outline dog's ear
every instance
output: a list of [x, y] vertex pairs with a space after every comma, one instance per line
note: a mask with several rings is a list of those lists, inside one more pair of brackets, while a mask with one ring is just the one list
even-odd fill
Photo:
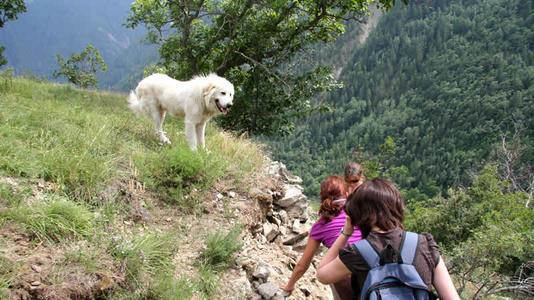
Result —
[[215, 85], [212, 83], [210, 83], [206, 85], [206, 86], [203, 90], [203, 96], [205, 103], [206, 106], [208, 106], [210, 102], [211, 96], [214, 90], [215, 90]]
[[207, 84], [203, 90], [203, 94], [204, 96], [208, 96], [212, 91], [215, 87], [216, 86], [212, 83], [208, 83], [210, 84]]

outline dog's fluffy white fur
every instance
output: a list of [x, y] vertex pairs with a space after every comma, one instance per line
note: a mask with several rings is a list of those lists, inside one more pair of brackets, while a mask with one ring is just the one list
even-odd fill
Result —
[[188, 81], [179, 81], [163, 74], [153, 74], [140, 81], [135, 91], [131, 91], [128, 100], [130, 109], [138, 115], [147, 114], [154, 120], [156, 132], [161, 142], [171, 144], [163, 129], [163, 122], [167, 114], [185, 116], [185, 133], [188, 144], [192, 150], [196, 150], [198, 145], [205, 148], [205, 127], [208, 120], [219, 114], [226, 114], [233, 104], [234, 86], [227, 80], [212, 73], [206, 76], [198, 76]]

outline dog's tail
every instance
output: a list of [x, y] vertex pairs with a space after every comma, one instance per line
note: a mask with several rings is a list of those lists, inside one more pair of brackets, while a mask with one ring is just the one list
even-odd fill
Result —
[[138, 116], [142, 114], [144, 109], [143, 108], [143, 102], [139, 100], [139, 99], [134, 91], [132, 90], [129, 95], [128, 100], [128, 107]]

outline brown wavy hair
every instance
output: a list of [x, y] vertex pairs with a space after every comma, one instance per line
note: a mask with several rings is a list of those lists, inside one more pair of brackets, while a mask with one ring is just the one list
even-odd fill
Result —
[[400, 228], [404, 229], [403, 223], [404, 219], [404, 202], [396, 186], [392, 182], [379, 178], [364, 182], [357, 190], [350, 195], [345, 205], [345, 211], [350, 218], [353, 224], [359, 227], [364, 238], [368, 236], [374, 226], [384, 231], [388, 231], [395, 228]]
[[365, 177], [363, 173], [363, 168], [359, 163], [351, 162], [345, 166], [344, 173], [344, 175], [347, 187], [347, 190], [349, 194], [353, 193], [365, 180]]
[[340, 214], [343, 205], [335, 204], [334, 205], [333, 201], [338, 199], [342, 199], [347, 197], [347, 193], [344, 179], [340, 176], [329, 176], [321, 183], [320, 190], [320, 198], [321, 202], [319, 210], [319, 214], [325, 221], [329, 222], [333, 218]]

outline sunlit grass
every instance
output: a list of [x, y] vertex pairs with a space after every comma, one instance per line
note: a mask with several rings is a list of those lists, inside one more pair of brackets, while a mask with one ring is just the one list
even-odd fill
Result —
[[213, 123], [208, 126], [207, 144], [210, 151], [190, 152], [183, 136], [183, 120], [175, 118], [166, 118], [165, 129], [174, 144], [170, 146], [160, 146], [153, 132], [151, 121], [147, 117], [137, 118], [126, 108], [126, 95], [82, 91], [66, 85], [34, 82], [15, 77], [0, 101], [0, 170], [8, 175], [43, 179], [57, 183], [60, 189], [72, 198], [92, 202], [104, 187], [129, 171], [127, 167], [132, 159], [142, 178], [156, 191], [164, 189], [168, 199], [174, 198], [178, 204], [181, 197], [191, 187], [202, 188], [225, 176], [239, 180], [263, 165], [263, 154], [258, 145], [247, 139], [237, 138], [216, 128]]
[[[100, 257], [108, 257], [125, 278], [111, 293], [108, 299], [191, 299], [194, 295], [209, 298], [216, 294], [220, 273], [233, 263], [233, 254], [242, 247], [238, 237], [241, 229], [210, 234], [206, 239], [206, 246], [196, 265], [196, 278], [175, 277], [172, 260], [180, 240], [180, 232], [164, 233], [148, 228], [144, 232], [133, 235], [122, 228], [133, 206], [125, 195], [128, 191], [121, 190], [124, 182], [133, 178], [141, 183], [149, 193], [154, 206], [165, 203], [164, 207], [177, 208], [184, 214], [202, 214], [203, 198], [215, 183], [222, 180], [238, 188], [264, 165], [264, 153], [257, 144], [246, 138], [240, 138], [219, 129], [213, 121], [208, 124], [206, 139], [208, 150], [190, 151], [183, 135], [183, 119], [168, 117], [164, 125], [172, 145], [161, 146], [153, 132], [151, 120], [147, 117], [138, 118], [126, 108], [126, 95], [111, 93], [80, 90], [70, 86], [0, 75], [0, 175], [14, 178], [20, 183], [17, 188], [0, 182], [0, 228], [11, 222], [28, 233], [32, 240], [60, 248], [62, 243], [82, 243], [84, 247], [65, 247], [57, 268], [78, 265], [88, 272], [99, 272], [109, 267], [101, 264]], [[43, 180], [54, 185], [54, 191], [42, 191], [43, 197], [33, 198], [31, 184]], [[0, 299], [6, 292], [11, 278], [0, 272]]]

